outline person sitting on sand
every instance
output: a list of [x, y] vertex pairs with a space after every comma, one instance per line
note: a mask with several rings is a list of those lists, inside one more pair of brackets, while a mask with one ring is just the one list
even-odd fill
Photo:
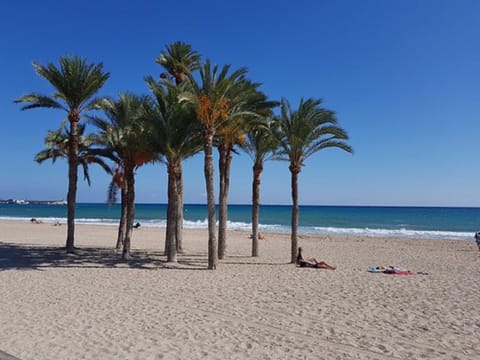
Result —
[[300, 266], [301, 267], [311, 267], [325, 269], [335, 270], [337, 268], [334, 266], [330, 265], [323, 261], [318, 262], [315, 258], [311, 257], [303, 257], [302, 251], [302, 247], [298, 247], [298, 253], [296, 261], [296, 264]]
[[133, 225], [133, 228], [137, 229], [141, 227], [141, 225], [138, 221], [137, 223]]
[[42, 221], [35, 218], [31, 218], [31, 223], [37, 224], [41, 224], [42, 222]]

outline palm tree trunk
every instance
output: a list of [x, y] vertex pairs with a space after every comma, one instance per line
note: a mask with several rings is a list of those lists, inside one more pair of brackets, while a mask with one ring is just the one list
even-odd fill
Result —
[[131, 255], [131, 241], [133, 230], [133, 225], [135, 213], [135, 202], [134, 169], [133, 164], [129, 166], [125, 166], [125, 180], [127, 188], [127, 208], [126, 225], [126, 229], [125, 240], [123, 246], [122, 259], [126, 260], [130, 259]]
[[297, 238], [298, 222], [299, 215], [298, 196], [298, 175], [299, 171], [291, 166], [290, 165], [291, 177], [291, 184], [292, 206], [291, 233], [291, 263], [295, 263], [297, 254], [298, 242]]
[[253, 168], [252, 196], [252, 257], [259, 257], [258, 242], [258, 231], [260, 203], [260, 178], [263, 167], [261, 162], [256, 162]]
[[183, 175], [182, 164], [183, 163], [179, 162], [178, 167], [177, 180], [176, 178], [177, 192], [178, 206], [176, 226], [176, 233], [175, 231], [176, 239], [176, 247], [178, 253], [183, 253], [183, 211], [184, 203], [183, 196], [184, 198], [183, 189]]
[[[229, 171], [228, 150], [226, 144], [222, 144], [218, 146], [219, 158], [219, 173], [220, 177], [219, 182], [219, 212], [218, 245], [218, 255], [219, 259], [223, 259], [225, 257], [226, 247], [226, 233], [228, 213], [227, 201], [228, 195]], [[230, 156], [230, 164], [231, 162], [231, 154]]]
[[124, 242], [126, 233], [127, 213], [127, 190], [125, 186], [124, 185], [121, 189], [121, 210], [119, 226], [118, 231], [118, 235], [117, 240], [116, 249], [119, 250], [123, 247]]
[[66, 249], [67, 253], [74, 253], [75, 214], [78, 172], [78, 122], [79, 118], [74, 108], [69, 115], [70, 127], [68, 161], [68, 165], [69, 181], [67, 199], [67, 230]]
[[168, 165], [168, 195], [167, 216], [166, 239], [166, 246], [167, 262], [177, 262], [177, 251], [175, 241], [176, 226], [178, 206], [178, 201], [177, 199], [178, 195], [176, 185], [176, 176], [175, 163], [170, 162]]
[[215, 128], [211, 127], [206, 130], [204, 150], [204, 173], [206, 182], [206, 186], [208, 210], [208, 269], [215, 270], [218, 262], [218, 246], [215, 231], [216, 224], [215, 207], [214, 182], [214, 173], [212, 149], [213, 143], [213, 139], [215, 132]]

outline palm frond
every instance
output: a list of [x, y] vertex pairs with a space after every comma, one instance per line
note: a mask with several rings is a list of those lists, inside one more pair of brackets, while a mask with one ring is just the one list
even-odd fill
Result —
[[89, 174], [89, 170], [88, 163], [84, 162], [86, 161], [81, 161], [81, 163], [83, 170], [84, 180], [87, 181], [88, 186], [91, 186], [91, 180]]
[[21, 110], [26, 110], [36, 108], [55, 108], [64, 110], [68, 111], [62, 104], [45, 95], [40, 94], [36, 93], [32, 93], [23, 96], [15, 100], [14, 99], [14, 103], [30, 103], [22, 107]]
[[47, 160], [51, 159], [54, 164], [58, 158], [64, 158], [65, 156], [65, 152], [59, 149], [44, 149], [36, 154], [34, 158], [35, 161], [41, 164], [42, 163]]

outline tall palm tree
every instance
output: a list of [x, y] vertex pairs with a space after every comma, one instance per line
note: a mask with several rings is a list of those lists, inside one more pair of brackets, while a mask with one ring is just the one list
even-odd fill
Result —
[[[161, 78], [166, 79], [173, 78], [177, 87], [185, 85], [184, 80], [192, 80], [192, 73], [199, 69], [201, 56], [199, 53], [192, 49], [192, 45], [182, 42], [175, 42], [166, 46], [165, 50], [161, 52], [160, 56], [156, 58], [156, 62], [160, 64], [167, 72], [160, 75]], [[183, 226], [184, 196], [183, 192], [182, 163], [178, 164], [180, 171], [176, 172], [177, 176], [176, 183], [176, 187], [178, 194], [177, 200], [178, 204], [177, 217], [175, 227], [175, 234], [177, 251], [181, 252], [183, 244]], [[155, 83], [152, 77], [147, 77], [147, 83]]]
[[260, 189], [261, 175], [263, 171], [263, 166], [264, 162], [273, 159], [275, 152], [279, 145], [277, 140], [273, 133], [273, 119], [269, 117], [264, 118], [264, 123], [253, 127], [246, 135], [245, 140], [241, 145], [242, 149], [249, 155], [253, 162], [252, 199], [252, 256], [255, 257], [259, 256], [258, 243], [258, 238], [259, 234], [258, 229], [259, 224], [260, 202]]
[[128, 93], [120, 93], [118, 101], [110, 98], [104, 99], [96, 105], [104, 112], [108, 119], [108, 121], [98, 117], [90, 117], [90, 122], [99, 128], [102, 141], [106, 149], [113, 154], [112, 159], [116, 159], [117, 163], [116, 180], [120, 186], [127, 191], [121, 193], [125, 196], [126, 212], [125, 237], [123, 243], [122, 258], [128, 260], [130, 256], [131, 240], [132, 236], [135, 211], [135, 170], [142, 165], [155, 159], [155, 155], [150, 152], [145, 142], [146, 126], [146, 110], [149, 105], [149, 99], [144, 96], [140, 96]]
[[234, 83], [229, 93], [230, 100], [228, 112], [230, 117], [217, 129], [217, 147], [219, 155], [219, 173], [220, 177], [219, 186], [218, 252], [219, 260], [225, 257], [227, 241], [228, 200], [231, 164], [236, 145], [241, 145], [245, 139], [245, 133], [265, 114], [271, 111], [271, 109], [277, 103], [268, 101], [266, 95], [258, 90], [261, 84], [256, 83], [243, 79]]
[[278, 155], [278, 159], [283, 160], [287, 160], [290, 164], [289, 169], [291, 173], [292, 212], [291, 229], [291, 262], [294, 263], [296, 259], [298, 245], [297, 238], [297, 233], [299, 213], [298, 198], [298, 175], [304, 165], [305, 160], [316, 152], [327, 148], [334, 147], [352, 153], [353, 149], [345, 141], [349, 138], [346, 132], [338, 125], [337, 120], [333, 112], [320, 107], [321, 100], [311, 99], [301, 99], [298, 109], [294, 111], [290, 108], [290, 104], [286, 99], [282, 99], [281, 104], [281, 113], [277, 121], [278, 130], [276, 134], [281, 149]]
[[33, 65], [37, 74], [44, 78], [54, 87], [55, 91], [51, 97], [37, 93], [31, 93], [23, 96], [16, 100], [15, 103], [28, 103], [21, 110], [36, 108], [55, 108], [67, 112], [70, 127], [69, 132], [68, 155], [69, 181], [67, 199], [67, 229], [66, 252], [74, 252], [75, 210], [79, 159], [78, 157], [79, 123], [84, 113], [94, 108], [96, 101], [93, 97], [103, 85], [109, 77], [109, 73], [103, 72], [103, 64], [88, 64], [85, 58], [64, 56], [59, 59], [60, 67], [55, 66], [55, 64], [49, 63], [45, 66], [34, 62]]
[[231, 163], [233, 158], [234, 146], [239, 143], [243, 142], [244, 131], [242, 128], [241, 122], [231, 122], [229, 126], [222, 126], [217, 133], [218, 142], [217, 147], [219, 156], [218, 160], [219, 166], [219, 179], [218, 234], [218, 258], [223, 259], [226, 253], [227, 241], [228, 200], [228, 197], [230, 181], [230, 175]]
[[[189, 76], [192, 72], [198, 69], [200, 64], [201, 55], [193, 49], [191, 45], [183, 42], [178, 41], [168, 45], [167, 45], [165, 50], [161, 52], [161, 55], [156, 58], [155, 61], [166, 69], [169, 74], [174, 77], [177, 86], [185, 80], [185, 76]], [[166, 78], [168, 74], [162, 73], [160, 77]]]
[[231, 115], [229, 106], [231, 101], [230, 92], [236, 81], [242, 80], [247, 70], [243, 68], [237, 70], [230, 73], [230, 65], [225, 65], [221, 69], [216, 65], [212, 66], [208, 58], [200, 68], [200, 82], [198, 83], [193, 78], [191, 84], [192, 90], [183, 93], [180, 97], [180, 101], [187, 101], [193, 104], [195, 109], [198, 121], [202, 126], [204, 158], [204, 170], [206, 185], [208, 212], [208, 269], [216, 269], [218, 261], [218, 246], [215, 231], [216, 226], [214, 184], [214, 175], [213, 156], [212, 149], [217, 128], [223, 124]]
[[179, 219], [180, 204], [182, 192], [178, 189], [182, 183], [182, 161], [187, 158], [196, 154], [203, 148], [200, 133], [200, 127], [196, 119], [195, 110], [188, 104], [178, 102], [178, 94], [184, 91], [181, 84], [176, 86], [167, 81], [160, 83], [156, 82], [151, 78], [147, 78], [147, 82], [156, 99], [149, 118], [152, 126], [149, 136], [154, 151], [161, 154], [167, 167], [168, 177], [168, 191], [167, 222], [165, 248], [168, 262], [177, 262], [177, 252], [181, 247], [176, 236]]

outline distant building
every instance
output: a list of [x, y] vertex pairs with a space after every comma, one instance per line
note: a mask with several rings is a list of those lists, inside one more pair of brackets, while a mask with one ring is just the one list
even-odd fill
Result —
[[6, 204], [25, 205], [29, 204], [38, 205], [67, 205], [67, 201], [65, 200], [32, 200], [14, 199], [10, 199], [4, 200], [0, 199], [0, 204]]
[[5, 200], [0, 200], [0, 203], [3, 204], [29, 204], [29, 202], [25, 200], [17, 199], [9, 199]]

